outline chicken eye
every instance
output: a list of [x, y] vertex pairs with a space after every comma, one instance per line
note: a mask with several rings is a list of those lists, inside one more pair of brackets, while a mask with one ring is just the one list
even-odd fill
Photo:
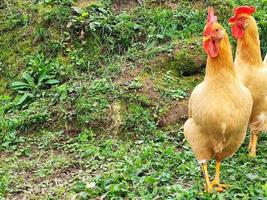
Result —
[[247, 19], [245, 17], [241, 17], [240, 16], [239, 21], [245, 21]]
[[218, 28], [214, 30], [216, 31], [214, 32], [219, 32], [219, 28]]

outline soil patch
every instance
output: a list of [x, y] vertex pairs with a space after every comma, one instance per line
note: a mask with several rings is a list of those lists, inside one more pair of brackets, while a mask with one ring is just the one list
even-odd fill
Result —
[[147, 95], [148, 95], [149, 98], [156, 101], [160, 100], [161, 96], [159, 92], [155, 90], [153, 81], [150, 79], [148, 78], [144, 80], [143, 84], [143, 88], [142, 88], [141, 92]]
[[188, 101], [186, 100], [182, 101], [178, 101], [173, 104], [169, 109], [169, 111], [164, 114], [161, 118], [159, 122], [159, 126], [161, 127], [165, 127], [176, 123], [180, 123], [185, 121], [188, 117]]
[[114, 0], [113, 4], [113, 8], [116, 12], [127, 11], [128, 11], [140, 5], [138, 1], [139, 0]]
[[75, 5], [76, 7], [81, 8], [86, 8], [87, 7], [92, 3], [96, 2], [96, 0], [82, 0], [78, 1]]

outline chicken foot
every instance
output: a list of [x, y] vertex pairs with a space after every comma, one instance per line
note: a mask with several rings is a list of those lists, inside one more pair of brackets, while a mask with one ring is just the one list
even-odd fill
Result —
[[218, 192], [223, 192], [225, 188], [229, 187], [229, 186], [225, 184], [221, 184], [220, 181], [220, 167], [221, 163], [220, 161], [216, 161], [216, 166], [215, 170], [216, 170], [215, 174], [215, 178], [214, 179], [211, 183], [212, 187], [217, 186], [215, 187], [217, 191]]
[[256, 149], [258, 138], [259, 131], [257, 129], [255, 132], [254, 130], [251, 134], [251, 136], [249, 144], [249, 156], [254, 157], [256, 157]]
[[205, 163], [201, 163], [201, 167], [204, 179], [205, 179], [205, 192], [211, 193], [213, 189], [212, 185], [211, 185], [208, 173], [208, 167], [207, 162], [203, 162]]

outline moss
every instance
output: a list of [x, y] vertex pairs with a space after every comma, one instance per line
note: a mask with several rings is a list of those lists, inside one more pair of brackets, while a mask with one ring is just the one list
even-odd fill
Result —
[[29, 35], [24, 33], [30, 31], [28, 30], [23, 29], [19, 30], [14, 30], [9, 32], [2, 35], [1, 34], [1, 38], [0, 47], [1, 45], [0, 54], [0, 62], [2, 62], [3, 73], [0, 74], [6, 77], [12, 77], [16, 76], [21, 70], [22, 65], [23, 66], [25, 55], [27, 55], [34, 51], [34, 47], [32, 47], [32, 37]]
[[182, 75], [188, 76], [196, 73], [200, 71], [201, 67], [205, 65], [205, 56], [200, 52], [193, 50], [191, 54], [191, 50], [185, 49], [180, 51], [179, 51], [174, 55], [174, 59], [171, 63], [171, 66], [174, 68]]
[[[135, 0], [112, 1], [96, 0], [76, 1], [69, 0], [65, 1], [29, 1], [18, 0], [10, 3], [0, 10], [0, 17], [4, 18], [0, 24], [0, 32], [1, 36], [0, 45], [0, 92], [4, 92], [7, 84], [18, 79], [19, 74], [29, 70], [28, 57], [43, 54], [46, 60], [53, 58], [53, 66], [61, 65], [59, 74], [60, 84], [54, 87], [56, 92], [48, 90], [43, 91], [45, 100], [56, 104], [49, 111], [53, 120], [53, 126], [64, 124], [54, 119], [58, 116], [67, 116], [63, 121], [74, 121], [78, 129], [80, 124], [87, 126], [87, 121], [96, 126], [104, 127], [103, 120], [107, 124], [109, 116], [108, 112], [111, 106], [116, 112], [123, 112], [136, 114], [135, 110], [145, 113], [143, 117], [150, 116], [149, 112], [157, 115], [158, 110], [165, 110], [166, 105], [170, 105], [187, 97], [192, 89], [201, 79], [195, 74], [199, 72], [205, 64], [205, 54], [202, 48], [202, 32], [206, 17], [206, 8], [209, 3], [217, 6], [218, 16], [230, 16], [232, 11], [231, 6], [220, 1], [180, 1], [176, 0], [166, 1], [146, 0], [141, 7]], [[115, 92], [105, 91], [106, 86], [100, 84], [95, 86], [100, 90], [95, 94], [88, 94], [90, 90], [80, 90], [82, 85], [90, 86], [90, 83], [99, 78], [106, 78], [110, 84], [117, 83], [119, 89]], [[82, 8], [82, 13], [76, 12], [72, 5]], [[224, 26], [230, 28], [226, 24], [227, 19], [220, 19]], [[12, 92], [12, 99], [21, 94]], [[130, 109], [129, 104], [137, 104], [136, 108]], [[133, 124], [134, 128], [129, 127], [134, 133], [136, 128]], [[116, 125], [115, 131], [121, 127]], [[265, 25], [265, 20], [259, 24]], [[64, 84], [71, 89], [65, 89]], [[114, 120], [119, 121], [119, 115]], [[81, 115], [76, 117], [77, 112]], [[124, 132], [128, 131], [125, 127]]]
[[205, 66], [206, 60], [206, 56], [202, 48], [201, 38], [193, 38], [191, 41], [187, 41], [183, 43], [178, 44], [176, 48], [173, 53], [172, 57], [168, 64], [168, 68], [176, 70], [180, 75], [189, 76], [195, 74], [200, 71], [203, 66]]
[[6, 93], [7, 92], [5, 86], [6, 88], [6, 80], [4, 78], [0, 78], [0, 93], [1, 95]]
[[201, 40], [202, 42], [202, 38], [198, 37], [200, 38], [194, 38], [190, 40], [186, 40], [174, 41], [173, 44], [174, 47], [172, 48], [171, 53], [159, 55], [150, 63], [150, 65], [153, 69], [153, 70], [157, 69], [157, 71], [166, 72], [171, 70], [172, 71], [178, 76], [188, 76], [193, 75], [201, 71], [201, 69], [205, 66], [206, 60], [206, 55], [203, 50]]

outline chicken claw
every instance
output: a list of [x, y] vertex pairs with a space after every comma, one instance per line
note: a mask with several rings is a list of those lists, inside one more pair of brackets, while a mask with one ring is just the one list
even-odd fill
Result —
[[213, 189], [212, 185], [210, 183], [209, 185], [205, 185], [205, 192], [210, 193], [212, 193]]
[[218, 192], [222, 192], [226, 189], [229, 188], [229, 185], [225, 184], [222, 184], [217, 181], [218, 180], [213, 180], [211, 184], [213, 188], [214, 187], [217, 191]]
[[224, 190], [225, 189], [229, 187], [229, 186], [225, 184], [221, 184], [220, 181], [220, 166], [221, 162], [220, 161], [216, 161], [216, 172], [214, 180], [211, 183], [212, 187], [217, 186], [215, 187], [218, 193], [219, 192], [223, 192]]
[[201, 167], [204, 179], [205, 179], [205, 192], [211, 193], [213, 189], [212, 184], [211, 185], [208, 173], [208, 169], [206, 161], [205, 163], [201, 163]]

